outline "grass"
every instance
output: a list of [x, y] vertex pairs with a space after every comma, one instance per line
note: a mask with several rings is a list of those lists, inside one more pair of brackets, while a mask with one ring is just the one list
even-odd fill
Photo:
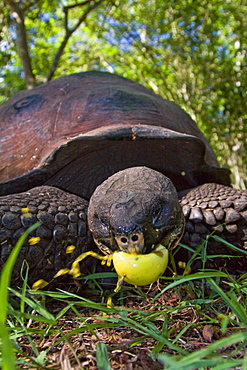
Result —
[[0, 295], [1, 299], [0, 312], [0, 336], [2, 339], [1, 345], [2, 349], [2, 369], [10, 370], [15, 369], [15, 360], [12, 343], [8, 334], [8, 330], [5, 323], [7, 318], [8, 294], [8, 288], [10, 283], [12, 271], [16, 260], [23, 244], [29, 233], [39, 226], [39, 222], [30, 227], [20, 238], [15, 247], [11, 253], [2, 271], [0, 279]]
[[[171, 278], [161, 278], [158, 291], [155, 283], [150, 290], [131, 287], [126, 287], [113, 297], [114, 305], [110, 306], [103, 302], [101, 298], [105, 291], [96, 279], [103, 274], [96, 274], [86, 277], [91, 280], [90, 288], [83, 292], [59, 290], [53, 291], [32, 291], [27, 285], [28, 275], [25, 276], [21, 289], [13, 289], [9, 287], [11, 273], [20, 249], [29, 230], [19, 241], [5, 265], [1, 275], [0, 288], [2, 302], [0, 309], [1, 361], [0, 365], [3, 370], [22, 369], [94, 369], [105, 370], [125, 368], [123, 364], [128, 363], [135, 368], [182, 370], [196, 369], [201, 370], [247, 369], [247, 357], [246, 353], [247, 339], [247, 273], [235, 281], [227, 273], [216, 271], [208, 271]], [[202, 245], [188, 264], [192, 264], [194, 259], [201, 258], [204, 262], [207, 256]]]

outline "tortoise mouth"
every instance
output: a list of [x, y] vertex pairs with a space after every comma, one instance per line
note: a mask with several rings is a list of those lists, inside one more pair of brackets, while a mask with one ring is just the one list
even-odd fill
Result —
[[142, 254], [142, 255], [151, 253], [160, 243], [169, 250], [171, 250], [175, 248], [181, 239], [183, 235], [185, 226], [185, 220], [183, 214], [181, 214], [181, 217], [178, 223], [174, 227], [167, 229], [161, 233], [161, 230], [155, 229], [154, 228], [145, 226], [143, 230], [135, 231], [132, 233], [114, 234], [113, 230], [109, 233], [109, 237], [103, 239], [99, 238], [99, 239], [94, 238], [94, 240], [99, 249], [105, 254], [111, 254], [116, 251], [120, 251], [131, 254]]

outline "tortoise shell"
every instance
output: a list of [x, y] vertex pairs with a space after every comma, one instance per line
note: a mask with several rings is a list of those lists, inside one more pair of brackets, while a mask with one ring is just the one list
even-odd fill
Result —
[[229, 170], [220, 168], [213, 152], [205, 138], [189, 115], [173, 102], [164, 99], [137, 83], [125, 78], [108, 73], [95, 71], [74, 74], [56, 79], [30, 90], [20, 91], [0, 107], [0, 127], [1, 131], [0, 146], [0, 196], [28, 190], [32, 187], [44, 184], [55, 186], [86, 198], [90, 197], [96, 186], [117, 171], [134, 166], [148, 166], [170, 177], [178, 191], [196, 186], [208, 182], [212, 182], [230, 185]]

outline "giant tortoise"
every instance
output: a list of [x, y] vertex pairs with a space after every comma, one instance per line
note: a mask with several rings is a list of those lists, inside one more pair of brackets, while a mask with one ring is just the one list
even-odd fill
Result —
[[[19, 92], [0, 107], [1, 126], [0, 151], [0, 221], [1, 265], [5, 262], [17, 240], [27, 227], [39, 220], [41, 224], [29, 237], [37, 236], [38, 243], [32, 245], [27, 240], [20, 253], [12, 278], [17, 279], [24, 260], [28, 263], [30, 282], [40, 278], [50, 279], [58, 270], [67, 266], [82, 252], [99, 249], [106, 254], [119, 250], [131, 253], [149, 254], [157, 244], [161, 243], [171, 249], [180, 241], [194, 250], [204, 241], [207, 235], [213, 232], [242, 249], [247, 246], [247, 191], [230, 188], [230, 170], [220, 167], [209, 144], [192, 119], [175, 103], [164, 99], [137, 83], [113, 74], [92, 71], [61, 77], [33, 89]], [[208, 239], [208, 253], [222, 255], [222, 258], [208, 260], [207, 268], [228, 269], [235, 274], [246, 271], [246, 257], [240, 254], [238, 258], [225, 257], [232, 252], [214, 239]], [[75, 245], [74, 253], [66, 253], [69, 245]], [[29, 218], [22, 210], [28, 208]]]

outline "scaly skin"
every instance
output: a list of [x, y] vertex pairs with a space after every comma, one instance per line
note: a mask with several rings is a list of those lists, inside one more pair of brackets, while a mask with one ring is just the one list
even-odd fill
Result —
[[[29, 265], [29, 274], [31, 283], [39, 278], [51, 279], [55, 272], [71, 264], [75, 257], [86, 250], [90, 246], [92, 249], [92, 240], [87, 225], [86, 215], [87, 205], [86, 201], [75, 195], [67, 193], [57, 188], [46, 186], [34, 188], [27, 192], [0, 197], [0, 203], [1, 227], [0, 232], [1, 254], [1, 266], [5, 262], [12, 248], [16, 243], [21, 234], [31, 225], [38, 221], [42, 223], [29, 237], [22, 248], [13, 272], [13, 280], [19, 279], [20, 270], [24, 259]], [[28, 240], [32, 237], [39, 237], [40, 241], [37, 244], [29, 245]], [[76, 247], [73, 253], [66, 253], [66, 248], [72, 244]], [[31, 214], [31, 218], [21, 211], [24, 208], [28, 208]]]
[[[5, 262], [12, 248], [24, 230], [37, 221], [41, 221], [42, 225], [29, 236], [40, 237], [40, 241], [34, 245], [29, 245], [27, 240], [21, 251], [14, 269], [13, 280], [18, 279], [23, 261], [27, 261], [30, 269], [29, 273], [30, 283], [41, 278], [48, 280], [61, 268], [70, 267], [71, 263], [79, 254], [92, 249], [97, 250], [96, 246], [92, 243], [92, 238], [87, 225], [87, 202], [79, 197], [65, 192], [56, 188], [46, 186], [42, 186], [23, 193], [0, 197], [0, 211], [1, 227], [0, 232], [1, 254], [1, 265]], [[204, 241], [206, 236], [217, 228], [216, 234], [237, 246], [245, 249], [247, 242], [247, 191], [233, 189], [224, 185], [212, 184], [205, 184], [187, 192], [180, 200], [186, 221], [185, 233], [181, 241], [194, 249]], [[207, 262], [207, 267], [211, 267], [221, 269], [226, 267], [230, 273], [237, 274], [246, 271], [246, 256], [239, 258], [220, 258]], [[229, 254], [230, 250], [223, 245], [210, 238], [207, 250], [208, 254]], [[187, 252], [179, 253], [177, 259], [188, 260]], [[75, 245], [75, 250], [70, 254], [65, 253], [68, 245]], [[28, 217], [22, 212], [22, 208], [28, 208], [32, 215]], [[199, 262], [194, 268], [201, 267]]]
[[[195, 188], [189, 191], [186, 195], [182, 197], [180, 201], [186, 221], [185, 233], [181, 242], [195, 249], [205, 240], [206, 236], [215, 231], [215, 235], [217, 235], [241, 249], [247, 249], [247, 191], [235, 189], [227, 186], [212, 183], [208, 183]], [[247, 259], [243, 254], [233, 251], [210, 237], [206, 253], [214, 255], [226, 254], [239, 255], [241, 258], [220, 258], [207, 261], [207, 268], [225, 269], [234, 275], [238, 275], [247, 271]], [[201, 264], [198, 262], [194, 267], [200, 268]]]

